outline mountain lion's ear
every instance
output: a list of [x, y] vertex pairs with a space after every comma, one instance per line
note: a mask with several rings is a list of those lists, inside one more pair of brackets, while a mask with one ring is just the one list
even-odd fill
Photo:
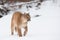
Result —
[[31, 19], [29, 12], [27, 15], [26, 13], [26, 15], [28, 19], [29, 22]]

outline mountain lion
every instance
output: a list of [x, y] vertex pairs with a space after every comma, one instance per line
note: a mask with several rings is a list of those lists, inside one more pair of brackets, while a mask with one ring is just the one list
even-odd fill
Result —
[[12, 17], [11, 24], [11, 34], [13, 35], [14, 34], [14, 30], [18, 33], [19, 37], [22, 37], [22, 33], [21, 28], [24, 28], [25, 29], [24, 33], [24, 37], [26, 35], [28, 30], [27, 26], [27, 22], [30, 21], [30, 17], [29, 13], [25, 13], [23, 14], [20, 12], [15, 12]]

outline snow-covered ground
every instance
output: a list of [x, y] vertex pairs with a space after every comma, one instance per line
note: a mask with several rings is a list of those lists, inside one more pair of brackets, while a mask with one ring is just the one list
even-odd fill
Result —
[[[16, 35], [16, 34], [12, 36], [10, 30], [11, 22], [12, 12], [13, 14], [12, 10], [9, 14], [10, 15], [3, 16], [5, 17], [0, 18], [0, 40], [60, 40], [60, 7], [53, 3], [54, 2], [48, 1], [44, 1], [46, 2], [43, 2], [40, 8], [41, 9], [35, 10], [35, 8], [29, 8], [31, 9], [27, 12], [29, 12], [31, 16], [31, 20], [28, 24], [28, 30], [29, 30], [27, 35], [24, 37], [18, 37], [18, 35]], [[36, 17], [32, 17], [35, 15], [38, 14], [42, 16]], [[22, 9], [22, 11], [27, 11], [24, 9]]]

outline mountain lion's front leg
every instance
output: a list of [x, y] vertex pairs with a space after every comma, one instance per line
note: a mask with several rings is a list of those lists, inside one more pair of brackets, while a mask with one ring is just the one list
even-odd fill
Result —
[[18, 33], [19, 37], [23, 37], [22, 36], [21, 28], [17, 28]]
[[24, 33], [24, 37], [26, 35], [28, 30], [27, 26], [23, 28], [25, 29]]

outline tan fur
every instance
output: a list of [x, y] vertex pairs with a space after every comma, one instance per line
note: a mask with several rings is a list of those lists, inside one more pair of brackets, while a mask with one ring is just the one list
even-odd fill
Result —
[[12, 17], [11, 24], [11, 34], [13, 35], [14, 34], [14, 30], [15, 30], [21, 38], [22, 35], [21, 28], [24, 28], [25, 29], [24, 33], [24, 37], [25, 36], [28, 30], [27, 25], [27, 23], [30, 19], [30, 15], [25, 13], [23, 14], [20, 12], [15, 12]]

